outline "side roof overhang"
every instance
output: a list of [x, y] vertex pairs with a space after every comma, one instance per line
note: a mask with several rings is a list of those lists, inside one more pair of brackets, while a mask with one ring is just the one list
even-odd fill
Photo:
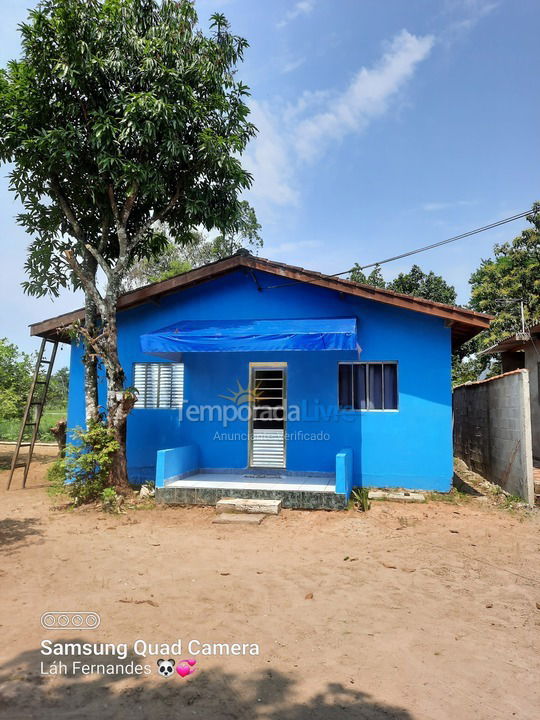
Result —
[[[325, 288], [349, 295], [441, 318], [446, 322], [451, 329], [453, 347], [458, 347], [463, 343], [489, 327], [492, 316], [461, 308], [403, 294], [343, 279], [338, 277], [253, 256], [247, 253], [240, 253], [162, 281], [148, 285], [121, 295], [117, 304], [117, 311], [127, 310], [157, 299], [163, 296], [178, 292], [238, 270], [245, 270], [249, 275], [257, 271], [267, 273], [294, 283], [303, 283]], [[65, 329], [73, 323], [84, 319], [84, 309], [80, 309], [30, 325], [30, 335], [70, 342]]]
[[523, 337], [523, 334], [517, 333], [505, 338], [496, 344], [488, 348], [480, 353], [481, 355], [523, 351], [531, 340], [531, 338], [540, 339], [540, 324], [537, 324], [529, 328], [529, 336]]

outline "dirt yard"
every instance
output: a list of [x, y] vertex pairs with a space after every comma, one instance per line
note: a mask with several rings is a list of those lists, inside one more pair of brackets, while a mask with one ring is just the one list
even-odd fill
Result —
[[[69, 718], [152, 720], [201, 719], [333, 720], [354, 718], [408, 720], [536, 720], [540, 715], [540, 563], [540, 513], [496, 508], [490, 499], [455, 495], [452, 500], [413, 505], [378, 502], [366, 513], [285, 511], [255, 527], [212, 525], [213, 509], [147, 507], [112, 516], [93, 509], [53, 509], [44, 487], [44, 464], [35, 464], [27, 490], [0, 491], [1, 637], [0, 718], [54, 720]], [[55, 661], [64, 661], [69, 673], [74, 657], [42, 655], [40, 641], [128, 644], [124, 665], [148, 664], [150, 675], [98, 674], [44, 675]], [[102, 618], [98, 630], [51, 631], [41, 628], [40, 617], [46, 611], [96, 611]], [[201, 646], [190, 642], [258, 645], [260, 655], [196, 655]], [[192, 657], [197, 661], [195, 674], [165, 678], [157, 675], [157, 658], [180, 660]], [[133, 644], [139, 639], [153, 645], [183, 641], [182, 653], [154, 647], [156, 655], [133, 655]], [[84, 657], [83, 662], [95, 664], [120, 662], [117, 657]], [[0, 472], [2, 488], [8, 473]]]

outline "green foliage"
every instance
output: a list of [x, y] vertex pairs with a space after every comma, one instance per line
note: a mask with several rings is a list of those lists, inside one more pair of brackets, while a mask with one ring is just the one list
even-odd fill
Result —
[[371, 502], [369, 499], [369, 488], [353, 488], [351, 496], [356, 508], [360, 510], [366, 512], [371, 508]]
[[351, 272], [350, 279], [357, 282], [381, 288], [386, 288], [387, 285], [384, 279], [379, 265], [376, 265], [367, 277], [357, 262]]
[[260, 233], [261, 227], [257, 220], [255, 212], [246, 201], [241, 201], [239, 223], [236, 231], [218, 235], [212, 239], [205, 238], [202, 233], [192, 232], [190, 241], [183, 244], [178, 244], [173, 241], [169, 233], [165, 233], [167, 240], [158, 256], [150, 258], [146, 257], [134, 263], [125, 277], [123, 284], [126, 290], [133, 289], [147, 284], [164, 280], [179, 275], [192, 269], [230, 256], [244, 248], [256, 253], [264, 245]]
[[120, 513], [123, 500], [122, 496], [118, 495], [115, 490], [111, 487], [107, 487], [102, 491], [101, 496], [101, 503], [103, 511], [113, 513]]
[[67, 404], [69, 384], [69, 368], [63, 366], [51, 375], [50, 382], [47, 394], [47, 407], [52, 408], [67, 408]]
[[[23, 414], [31, 384], [36, 357], [23, 352], [5, 338], [0, 340], [0, 438], [4, 440], [13, 441], [17, 439]], [[54, 441], [54, 436], [48, 431], [65, 415], [67, 404], [68, 380], [69, 372], [67, 368], [62, 368], [55, 372], [51, 377], [46, 403], [41, 420], [38, 440]]]
[[386, 282], [378, 265], [374, 267], [370, 274], [366, 276], [357, 263], [351, 272], [350, 279], [355, 281], [405, 294], [451, 305], [455, 305], [457, 296], [455, 288], [446, 282], [442, 276], [437, 275], [432, 271], [426, 273], [417, 265], [413, 265], [409, 273], [401, 273], [392, 281]]
[[491, 377], [502, 372], [499, 356], [479, 354], [506, 337], [522, 329], [520, 300], [523, 301], [526, 326], [534, 324], [540, 320], [540, 203], [533, 205], [533, 213], [526, 218], [533, 225], [511, 241], [494, 246], [494, 257], [482, 260], [480, 266], [470, 277], [471, 299], [469, 304], [472, 309], [494, 315], [490, 328], [463, 345], [455, 355], [453, 361], [453, 380], [455, 385], [476, 380], [480, 377]]
[[231, 33], [224, 15], [212, 15], [209, 36], [200, 31], [193, 3], [182, 0], [42, 0], [21, 26], [22, 57], [9, 63], [0, 76], [0, 161], [13, 163], [10, 173], [11, 186], [25, 207], [17, 220], [35, 240], [30, 244], [25, 289], [33, 295], [58, 294], [60, 287], [85, 284], [84, 274], [66, 262], [66, 251], [74, 251], [74, 260], [82, 266], [87, 249], [103, 268], [122, 258], [122, 273], [136, 259], [159, 254], [164, 244], [163, 234], [155, 232], [155, 224], [165, 220], [175, 241], [184, 242], [194, 227], [219, 228], [226, 234], [240, 230], [242, 212], [238, 194], [252, 183], [250, 174], [242, 168], [239, 158], [256, 129], [248, 120], [247, 87], [237, 78], [237, 69], [248, 43]]
[[47, 471], [47, 478], [49, 485], [48, 490], [48, 494], [53, 497], [67, 493], [66, 486], [66, 465], [65, 458], [58, 458], [55, 462], [50, 465]]
[[21, 417], [24, 409], [32, 378], [32, 360], [30, 356], [22, 352], [5, 338], [0, 340], [0, 418], [4, 421]]
[[114, 454], [118, 449], [118, 443], [114, 440], [112, 432], [104, 423], [105, 419], [101, 418], [97, 421], [91, 421], [87, 432], [79, 428], [74, 431], [74, 442], [67, 446], [65, 458], [62, 462], [64, 469], [64, 490], [73, 499], [75, 506], [101, 499], [104, 490], [108, 487], [110, 471]]
[[540, 319], [540, 203], [536, 203], [533, 208], [533, 213], [526, 218], [533, 225], [512, 240], [494, 247], [494, 257], [482, 260], [480, 266], [471, 276], [471, 309], [492, 314], [496, 316], [489, 330], [482, 334], [479, 348], [484, 349], [521, 329], [520, 305], [519, 300], [523, 299], [526, 324], [533, 324]]

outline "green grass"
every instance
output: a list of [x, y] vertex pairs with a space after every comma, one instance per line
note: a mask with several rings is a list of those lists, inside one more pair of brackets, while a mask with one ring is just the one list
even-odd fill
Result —
[[[46, 408], [42, 416], [37, 440], [43, 442], [55, 442], [55, 438], [50, 432], [50, 428], [54, 426], [60, 420], [66, 417], [66, 412], [65, 408]], [[6, 420], [0, 419], [0, 441], [17, 441], [18, 435], [22, 419], [14, 419]]]

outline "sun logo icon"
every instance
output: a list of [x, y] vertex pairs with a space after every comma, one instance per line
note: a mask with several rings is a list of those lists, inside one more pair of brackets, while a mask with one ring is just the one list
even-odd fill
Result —
[[257, 383], [253, 389], [245, 388], [237, 378], [237, 389], [235, 390], [230, 388], [226, 389], [229, 394], [220, 394], [218, 397], [228, 400], [236, 405], [240, 405], [250, 401], [255, 402], [263, 397], [259, 391], [260, 383]]

